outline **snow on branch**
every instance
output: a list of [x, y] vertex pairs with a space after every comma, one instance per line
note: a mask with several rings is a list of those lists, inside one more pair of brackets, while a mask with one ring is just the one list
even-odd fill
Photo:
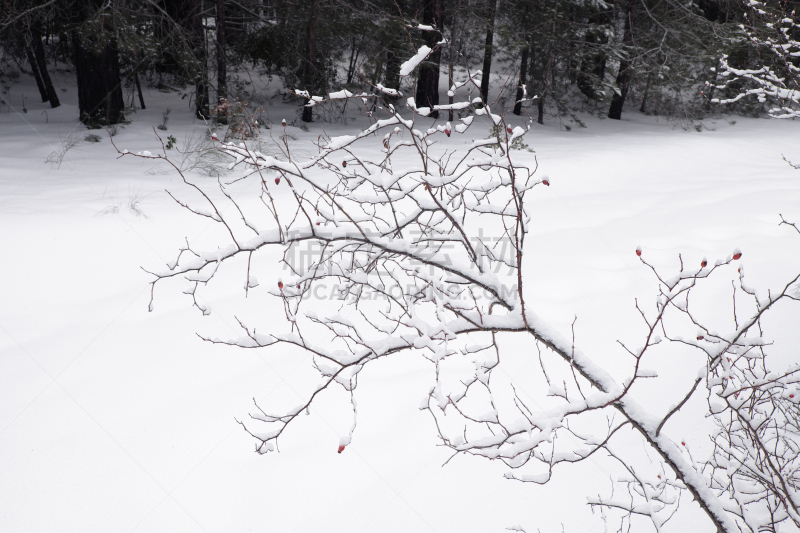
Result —
[[408, 76], [429, 56], [432, 51], [428, 46], [423, 45], [418, 50], [416, 54], [411, 58], [403, 63], [400, 67], [400, 76]]
[[[447, 108], [464, 112], [458, 125], [436, 123], [408, 97], [405, 106], [381, 98], [395, 94], [378, 85], [378, 94], [334, 92], [322, 97], [296, 92], [314, 106], [335, 100], [380, 101], [369, 126], [350, 135], [318, 136], [314, 156], [297, 156], [285, 136], [275, 140], [281, 155], [268, 155], [243, 143], [214, 141], [216, 149], [242, 177], [210, 187], [175, 168], [195, 200], [171, 192], [178, 205], [224, 229], [225, 240], [206, 252], [187, 244], [164, 269], [152, 269], [151, 306], [155, 287], [183, 277], [194, 305], [204, 314], [210, 312], [199, 293], [225, 276], [240, 279], [246, 296], [254, 291], [273, 300], [286, 319], [258, 325], [237, 317], [242, 334], [236, 339], [203, 338], [208, 342], [258, 350], [291, 348], [305, 352], [320, 380], [294, 409], [276, 413], [257, 404], [249, 420], [240, 422], [255, 441], [258, 454], [275, 451], [284, 432], [328, 390], [344, 390], [353, 412], [352, 426], [342, 430], [335, 448], [342, 454], [356, 437], [358, 380], [364, 369], [378, 359], [411, 352], [431, 363], [432, 381], [419, 406], [428, 415], [442, 445], [456, 456], [472, 456], [504, 463], [509, 480], [546, 484], [561, 466], [597, 458], [615, 467], [612, 494], [591, 496], [589, 505], [614, 513], [630, 526], [630, 516], [646, 517], [657, 531], [678, 512], [682, 494], [689, 494], [718, 532], [758, 532], [783, 522], [800, 527], [798, 486], [800, 467], [800, 366], [777, 371], [769, 366], [769, 340], [761, 335], [761, 320], [780, 301], [797, 301], [800, 275], [764, 297], [746, 283], [740, 266], [743, 254], [739, 249], [716, 261], [701, 260], [694, 269], [683, 264], [670, 275], [647, 261], [641, 247], [635, 250], [659, 291], [649, 305], [634, 304], [643, 324], [638, 342], [619, 341], [629, 366], [611, 372], [603, 366], [604, 354], [584, 352], [578, 346], [574, 323], [571, 340], [559, 334], [526, 299], [525, 252], [530, 219], [527, 202], [532, 194], [545, 194], [552, 181], [516, 160], [511, 144], [528, 130], [508, 123], [502, 109], [491, 110], [479, 97], [480, 73], [470, 73], [466, 81], [450, 88], [461, 100]], [[695, 314], [692, 296], [697, 286], [735, 281], [733, 323], [723, 332]], [[691, 352], [692, 374], [658, 402], [647, 396], [650, 384], [662, 379], [657, 369], [670, 366], [674, 351]], [[537, 363], [542, 395], [534, 400], [497, 371], [511, 354]], [[700, 438], [712, 443], [710, 451], [694, 450], [678, 424], [689, 412], [714, 426]], [[285, 271], [268, 282], [258, 281], [250, 270], [258, 257], [278, 258]], [[463, 140], [457, 136], [482, 123], [494, 132], [488, 139]], [[404, 67], [409, 74], [430, 52], [423, 48]], [[162, 142], [162, 154], [119, 152], [120, 156], [168, 159]], [[648, 449], [647, 458], [636, 458], [627, 450]], [[741, 300], [749, 301], [749, 315], [741, 315]], [[247, 184], [250, 197], [232, 189]]]
[[800, 117], [800, 69], [797, 65], [797, 59], [800, 55], [800, 42], [797, 37], [800, 29], [800, 25], [794, 11], [787, 13], [785, 3], [749, 0], [745, 3], [750, 8], [749, 25], [740, 25], [748, 40], [758, 51], [762, 65], [755, 69], [739, 68], [731, 64], [729, 56], [722, 56], [719, 68], [715, 69], [717, 76], [715, 83], [705, 82], [715, 90], [726, 90], [735, 82], [746, 82], [735, 95], [727, 98], [711, 98], [712, 103], [730, 104], [747, 97], [755, 97], [761, 103], [770, 103], [774, 106], [769, 109], [770, 116], [781, 119]]

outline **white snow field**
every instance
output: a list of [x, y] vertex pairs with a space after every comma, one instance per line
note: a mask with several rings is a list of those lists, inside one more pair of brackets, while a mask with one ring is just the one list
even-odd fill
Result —
[[[61, 76], [63, 106], [54, 110], [35, 101], [32, 82], [23, 78], [0, 106], [0, 477], [0, 532], [323, 532], [327, 533], [500, 532], [518, 524], [529, 533], [604, 531], [602, 515], [586, 506], [586, 497], [608, 492], [613, 482], [601, 460], [557, 468], [552, 483], [542, 486], [505, 480], [504, 467], [461, 455], [442, 468], [450, 453], [437, 445], [432, 420], [417, 408], [430, 383], [432, 366], [410, 354], [377, 362], [362, 374], [356, 393], [360, 413], [353, 443], [337, 455], [338, 438], [350, 429], [349, 397], [334, 389], [280, 439], [280, 453], [256, 455], [253, 440], [235, 421], [247, 419], [254, 399], [272, 411], [293, 407], [317, 380], [306, 357], [294, 352], [243, 350], [204, 343], [196, 334], [233, 338], [240, 334], [233, 316], [243, 308], [241, 276], [204, 296], [211, 315], [202, 316], [178, 280], [158, 286], [153, 313], [148, 311], [150, 274], [172, 259], [187, 239], [200, 249], [223, 245], [224, 237], [204, 219], [187, 212], [164, 193], [188, 194], [178, 175], [162, 163], [127, 157], [120, 160], [103, 130], [88, 131], [77, 122], [76, 90], [69, 79]], [[556, 121], [534, 126], [525, 139], [553, 184], [528, 195], [534, 220], [528, 241], [527, 302], [565, 336], [577, 314], [576, 341], [588, 354], [599, 354], [612, 371], [627, 364], [617, 339], [633, 342], [642, 335], [634, 298], [650, 306], [657, 293], [657, 282], [633, 252], [640, 244], [648, 261], [666, 273], [676, 273], [679, 252], [688, 264], [723, 259], [739, 246], [749, 283], [761, 291], [781, 287], [800, 270], [800, 236], [779, 219], [800, 222], [800, 173], [781, 159], [800, 161], [799, 122], [733, 117], [705, 121], [705, 131], [686, 131], [667, 121], [630, 112], [619, 122], [585, 116], [586, 128], [561, 129]], [[167, 134], [176, 136], [179, 148], [206, 131], [178, 94], [146, 93], [147, 110], [138, 110], [113, 138], [119, 149], [160, 151], [153, 129], [171, 108]], [[800, 360], [800, 311], [787, 305], [775, 310], [765, 321], [765, 337], [775, 340], [773, 365]], [[354, 125], [311, 124], [308, 132], [289, 126], [293, 148], [310, 152], [323, 127], [333, 135], [354, 134], [367, 120], [359, 115]], [[680, 517], [666, 524], [664, 531], [713, 532], [711, 524], [686, 496]], [[506, 347], [517, 356], [504, 371], [519, 382], [539, 368], [530, 346]], [[283, 327], [280, 305], [248, 306], [246, 312], [260, 317], [260, 328]], [[706, 444], [703, 429], [687, 423], [670, 429], [692, 448]], [[676, 387], [694, 379], [696, 370], [677, 355], [668, 370]], [[273, 123], [294, 119], [296, 108], [275, 99], [265, 109]], [[102, 136], [99, 143], [82, 142], [66, 152], [60, 164], [45, 161], [71, 138], [83, 139], [90, 132]], [[483, 124], [446, 140], [454, 147], [489, 132]], [[730, 268], [723, 295], [709, 304], [725, 317], [730, 311]], [[265, 262], [256, 275], [268, 286], [281, 275], [280, 265]], [[213, 185], [215, 180], [194, 171], [188, 176]], [[533, 153], [517, 152], [518, 159], [533, 158]], [[20, 108], [25, 93], [27, 114]]]

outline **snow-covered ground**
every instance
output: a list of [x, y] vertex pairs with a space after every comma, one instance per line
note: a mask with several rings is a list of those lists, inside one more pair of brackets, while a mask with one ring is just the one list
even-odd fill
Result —
[[[164, 531], [433, 532], [490, 532], [517, 525], [532, 531], [602, 531], [602, 519], [585, 505], [587, 496], [607, 491], [611, 482], [601, 462], [557, 469], [554, 481], [543, 487], [504, 480], [500, 466], [462, 456], [441, 467], [450, 455], [437, 445], [430, 417], [416, 409], [429, 384], [431, 367], [409, 355], [378, 362], [362, 376], [357, 391], [359, 418], [353, 444], [337, 455], [338, 437], [350, 428], [346, 400], [332, 393], [282, 439], [280, 454], [256, 455], [253, 441], [234, 420], [246, 418], [255, 397], [262, 406], [292, 407], [313, 378], [307, 361], [293, 353], [266, 353], [205, 344], [195, 333], [237, 337], [233, 315], [241, 304], [240, 294], [216, 293], [208, 299], [213, 313], [203, 318], [178, 283], [159, 288], [153, 313], [148, 313], [150, 276], [140, 268], [161, 269], [184, 242], [220, 244], [207, 220], [188, 214], [163, 191], [185, 192], [179, 177], [161, 164], [134, 158], [119, 159], [104, 131], [88, 131], [78, 124], [75, 88], [62, 77], [64, 105], [56, 110], [35, 101], [30, 79], [12, 89], [0, 111], [0, 514], [0, 532]], [[724, 257], [741, 247], [749, 284], [763, 290], [780, 287], [800, 270], [800, 235], [780, 223], [779, 215], [800, 223], [800, 174], [780, 158], [800, 161], [798, 122], [733, 118], [706, 121], [704, 132], [687, 131], [663, 120], [628, 112], [621, 122], [584, 117], [587, 127], [563, 131], [557, 124], [535, 125], [525, 139], [553, 184], [530, 198], [534, 227], [529, 240], [528, 302], [566, 336], [576, 315], [577, 343], [609, 364], [625, 361], [616, 339], [636, 341], [639, 325], [633, 298], [653, 299], [658, 285], [633, 252], [641, 244], [648, 261], [667, 271], [676, 270], [678, 252], [691, 264]], [[139, 110], [113, 139], [122, 150], [158, 150], [153, 130], [168, 107], [172, 110], [166, 134], [176, 136], [179, 148], [205, 132], [178, 94], [146, 93], [147, 111]], [[767, 320], [766, 336], [775, 340], [780, 363], [798, 360], [800, 313], [786, 306]], [[323, 125], [313, 123], [308, 132], [289, 127], [295, 149], [311, 151]], [[59, 168], [52, 158], [70, 138], [83, 139], [89, 132], [101, 135], [100, 143], [80, 143], [66, 152]], [[265, 108], [271, 120], [294, 119], [295, 108], [275, 100]], [[328, 133], [342, 135], [367, 122], [359, 117], [357, 126], [324, 125]], [[681, 428], [688, 444], [702, 446], [703, 433]], [[511, 377], [535, 370], [523, 365], [507, 369]], [[469, 136], [486, 136], [489, 126], [470, 129]], [[701, 516], [694, 531], [712, 531]], [[265, 308], [265, 323], [282, 315]], [[280, 276], [278, 265], [258, 277]], [[25, 92], [27, 114], [16, 104]], [[676, 384], [684, 369], [674, 365]], [[464, 137], [451, 137], [454, 148]]]

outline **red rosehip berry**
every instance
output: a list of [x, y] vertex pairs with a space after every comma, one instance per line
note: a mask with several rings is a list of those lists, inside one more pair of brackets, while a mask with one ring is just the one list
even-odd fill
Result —
[[282, 126], [285, 128], [287, 124], [285, 119], [283, 119], [282, 122]]
[[510, 135], [513, 131], [511, 127], [512, 126], [507, 126], [507, 131]]
[[347, 162], [345, 161], [343, 161], [342, 164], [343, 167], [346, 167], [347, 166]]
[[698, 335], [697, 338], [697, 340], [703, 340], [704, 338], [704, 336], [702, 335]]
[[338, 448], [338, 453], [340, 454], [344, 451], [345, 447], [344, 445], [340, 445]]
[[636, 254], [637, 256], [641, 256], [642, 255], [642, 251], [641, 247], [637, 247], [636, 250]]
[[738, 260], [741, 258], [742, 254], [742, 252], [737, 248], [733, 253], [733, 258], [734, 260]]
[[683, 441], [680, 443], [684, 446], [686, 446], [686, 443]]
[[274, 180], [276, 185], [278, 185], [280, 182], [280, 178], [275, 178], [275, 180]]
[[542, 182], [545, 186], [549, 186], [550, 184], [549, 178], [544, 178], [542, 181]]
[[703, 258], [701, 262], [701, 268], [705, 268], [707, 265], [707, 259], [705, 258]]
[[283, 288], [283, 284], [282, 281], [278, 281], [278, 285], [279, 289], [282, 289]]

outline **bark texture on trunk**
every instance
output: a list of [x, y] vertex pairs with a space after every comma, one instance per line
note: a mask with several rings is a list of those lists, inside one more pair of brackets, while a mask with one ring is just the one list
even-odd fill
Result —
[[[625, 56], [620, 62], [619, 72], [616, 79], [618, 91], [614, 93], [608, 115], [610, 119], [620, 120], [624, 104], [629, 90], [632, 73], [632, 64]], [[632, 33], [632, 26], [636, 3], [630, 0], [625, 6], [625, 17], [623, 41], [626, 46], [630, 46], [633, 44]]]
[[[423, 14], [423, 24], [432, 26], [439, 31], [424, 31], [424, 37], [426, 45], [434, 50], [424, 62], [419, 66], [419, 77], [417, 81], [416, 98], [417, 107], [432, 107], [439, 104], [439, 76], [441, 57], [441, 50], [437, 44], [440, 39], [443, 26], [444, 6], [444, 0], [425, 0]], [[431, 111], [428, 116], [435, 118], [439, 117], [438, 111]]]
[[[537, 120], [538, 124], [544, 124], [544, 107], [550, 81], [552, 67], [553, 53], [552, 46], [553, 48], [552, 42], [548, 48], [546, 63], [545, 64], [544, 79], [541, 93], [537, 101], [538, 113]], [[553, 27], [555, 29], [556, 14], [554, 12]]]
[[217, 118], [218, 122], [225, 124], [227, 123], [227, 115], [224, 105], [228, 97], [227, 92], [227, 74], [226, 51], [226, 32], [225, 9], [225, 0], [217, 0], [216, 5], [216, 33], [217, 55], [217, 103], [218, 107]]
[[209, 105], [208, 80], [207, 67], [207, 49], [206, 36], [202, 13], [203, 4], [202, 0], [196, 0], [191, 3], [191, 9], [189, 17], [187, 19], [187, 24], [198, 65], [195, 80], [195, 114], [198, 119], [206, 120], [210, 118]]
[[32, 33], [33, 40], [32, 44], [34, 56], [37, 63], [39, 73], [49, 101], [52, 109], [60, 106], [60, 101], [51, 79], [47, 70], [47, 62], [41, 33], [38, 29], [34, 29]]
[[187, 65], [192, 80], [195, 86], [194, 107], [197, 119], [206, 120], [210, 118], [209, 106], [208, 59], [208, 47], [203, 15], [203, 0], [163, 0], [165, 10], [173, 23], [181, 28], [185, 40], [184, 44], [192, 55], [194, 61], [192, 65]]
[[[303, 78], [304, 88], [312, 97], [316, 87], [316, 79], [317, 75], [315, 62], [316, 42], [316, 28], [318, 20], [318, 10], [319, 0], [315, 0], [312, 5], [310, 14], [306, 29], [306, 56], [303, 68]], [[302, 116], [302, 122], [313, 122], [313, 108], [305, 105], [310, 101], [305, 99]]]
[[386, 50], [386, 64], [385, 79], [386, 87], [397, 90], [400, 88], [400, 71], [401, 61], [393, 49]]
[[[454, 95], [449, 92], [454, 84], [454, 79], [453, 75], [454, 71], [454, 64], [456, 56], [460, 49], [458, 40], [459, 34], [459, 18], [458, 16], [461, 10], [461, 0], [458, 0], [455, 12], [453, 16], [451, 31], [451, 39], [452, 41], [449, 53], [448, 76], [448, 104], [452, 105], [454, 102]], [[448, 121], [454, 121], [454, 112], [451, 108], [448, 113]]]
[[512, 112], [517, 115], [521, 115], [522, 111], [522, 105], [521, 100], [526, 96], [523, 88], [527, 75], [527, 67], [530, 45], [528, 44], [523, 49], [521, 57], [521, 61], [519, 83], [516, 96], [516, 101]]
[[102, 0], [92, 0], [74, 4], [72, 15], [76, 28], [71, 34], [78, 86], [78, 97], [80, 120], [87, 125], [96, 126], [117, 124], [124, 120], [123, 110], [124, 106], [117, 46], [113, 28], [104, 26], [88, 34], [82, 34], [80, 26], [102, 6]]
[[525, 92], [522, 86], [526, 84], [527, 75], [528, 59], [531, 47], [530, 24], [531, 7], [529, 2], [525, 12], [525, 19], [523, 22], [523, 28], [525, 39], [525, 44], [522, 51], [521, 57], [519, 83], [516, 96], [516, 101], [512, 112], [518, 116], [522, 114], [522, 105], [521, 101], [525, 96]]
[[29, 63], [39, 91], [41, 96], [42, 102], [47, 102], [49, 98], [46, 88], [44, 86], [39, 70], [38, 65], [32, 50], [31, 45], [26, 45], [25, 48], [26, 55]]
[[134, 80], [135, 84], [141, 109], [146, 109], [142, 91], [138, 74], [138, 71], [134, 71]]
[[488, 95], [490, 80], [490, 74], [492, 58], [493, 44], [493, 34], [496, 14], [497, 0], [488, 0], [487, 13], [487, 26], [482, 74], [481, 85], [481, 96], [484, 102], [488, 104]]

